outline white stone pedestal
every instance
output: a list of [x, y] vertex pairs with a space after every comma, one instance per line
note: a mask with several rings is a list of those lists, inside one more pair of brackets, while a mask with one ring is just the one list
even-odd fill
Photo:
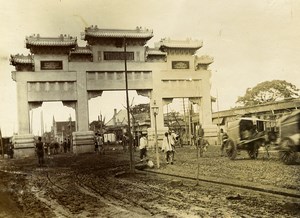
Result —
[[81, 153], [85, 153], [94, 152], [95, 147], [94, 140], [94, 132], [92, 131], [82, 131], [80, 132], [73, 132], [72, 136], [73, 138], [73, 153], [77, 154]]
[[18, 158], [31, 157], [35, 156], [35, 146], [34, 135], [30, 134], [26, 134], [22, 135], [14, 135], [12, 138], [12, 142], [14, 146], [14, 158]]
[[217, 125], [204, 125], [203, 127], [204, 133], [204, 138], [211, 144], [209, 145], [214, 145], [218, 144], [218, 129]]

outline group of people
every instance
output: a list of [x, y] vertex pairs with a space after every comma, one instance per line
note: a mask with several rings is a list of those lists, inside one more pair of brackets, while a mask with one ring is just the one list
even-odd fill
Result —
[[165, 132], [162, 145], [162, 151], [165, 152], [166, 163], [169, 164], [173, 164], [174, 159], [175, 155], [175, 144], [178, 139], [177, 136], [174, 131], [168, 131], [170, 132]]
[[[173, 164], [175, 153], [175, 144], [178, 139], [178, 138], [174, 131], [169, 131], [168, 133], [167, 131], [164, 135], [163, 141], [161, 149], [165, 154], [165, 159], [167, 164]], [[147, 137], [146, 139], [147, 134], [142, 134], [139, 145], [140, 153], [140, 160], [143, 161], [146, 157], [147, 159], [147, 152], [148, 142]]]
[[36, 143], [35, 144], [35, 148], [38, 159], [38, 163], [40, 167], [41, 166], [44, 164], [44, 155], [45, 153], [49, 155], [53, 154], [57, 154], [60, 152], [58, 151], [66, 153], [71, 151], [71, 143], [70, 139], [65, 138], [64, 141], [59, 144], [58, 142], [51, 142], [51, 143], [46, 145], [43, 141], [42, 143], [42, 137], [38, 137], [38, 139]]

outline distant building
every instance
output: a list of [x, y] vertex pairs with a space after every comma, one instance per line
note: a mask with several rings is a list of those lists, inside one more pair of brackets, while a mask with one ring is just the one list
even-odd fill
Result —
[[90, 124], [90, 128], [89, 128], [91, 131], [98, 132], [102, 134], [106, 132], [105, 123], [105, 117], [103, 120], [102, 115], [100, 115], [99, 117], [98, 115], [98, 120], [92, 121]]
[[228, 122], [240, 117], [256, 117], [262, 119], [278, 121], [282, 116], [290, 113], [295, 110], [300, 109], [300, 98], [289, 98], [291, 99], [286, 99], [281, 101], [273, 102], [252, 106], [243, 107], [239, 107], [228, 110], [213, 113], [212, 118], [213, 123], [225, 128], [225, 130]]
[[64, 140], [64, 138], [70, 139], [71, 141], [72, 137], [72, 133], [76, 131], [76, 122], [69, 119], [69, 121], [55, 121], [54, 117], [53, 119], [53, 123], [51, 129], [51, 134], [54, 140], [58, 142], [60, 142]]
[[[117, 112], [116, 108], [115, 110], [114, 108], [114, 114], [112, 118], [105, 124], [107, 133], [115, 133], [118, 141], [119, 140], [123, 137], [121, 136], [126, 133], [128, 124], [127, 111], [126, 109], [123, 109]], [[134, 136], [140, 135], [143, 132], [147, 133], [147, 129], [151, 126], [151, 121], [149, 112], [146, 112], [148, 111], [140, 113], [134, 114], [134, 118], [130, 114], [131, 124], [131, 130], [134, 134]]]

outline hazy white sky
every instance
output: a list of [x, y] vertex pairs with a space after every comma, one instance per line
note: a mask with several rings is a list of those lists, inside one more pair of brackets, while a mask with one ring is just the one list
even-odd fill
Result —
[[[299, 70], [300, 66], [300, 1], [296, 0], [191, 0], [95, 0], [26, 0], [0, 0], [1, 29], [0, 54], [0, 98], [1, 102], [0, 125], [3, 135], [11, 135], [13, 130], [17, 131], [16, 92], [15, 82], [11, 78], [11, 72], [15, 68], [9, 65], [9, 54], [22, 53], [26, 55], [30, 52], [25, 47], [25, 37], [34, 34], [38, 33], [42, 36], [57, 36], [61, 34], [68, 34], [78, 37], [79, 45], [85, 45], [85, 41], [80, 41], [80, 34], [87, 26], [96, 25], [100, 28], [110, 28], [133, 29], [137, 26], [153, 29], [154, 37], [149, 41], [148, 46], [153, 47], [154, 43], [165, 37], [169, 37], [173, 39], [184, 39], [189, 38], [203, 40], [203, 47], [198, 51], [198, 55], [208, 55], [213, 56], [215, 61], [211, 66], [212, 73], [212, 95], [216, 96], [218, 92], [220, 110], [227, 109], [234, 106], [238, 96], [243, 95], [246, 89], [266, 80], [281, 79], [293, 83], [299, 88], [300, 84]], [[107, 114], [107, 121], [112, 114], [113, 108], [122, 108], [125, 104], [125, 100], [117, 105], [118, 97], [103, 97], [101, 101], [103, 108], [90, 110], [90, 118], [95, 120], [100, 111]], [[58, 120], [64, 120], [70, 113], [73, 117], [74, 111], [70, 110], [63, 114], [54, 114], [51, 104], [48, 104], [48, 112], [46, 107], [44, 113], [46, 123], [52, 121], [52, 114]], [[110, 103], [107, 99], [116, 99], [114, 103]], [[134, 101], [139, 103], [136, 96]], [[93, 100], [90, 104], [97, 104]], [[38, 119], [36, 114], [33, 119]]]

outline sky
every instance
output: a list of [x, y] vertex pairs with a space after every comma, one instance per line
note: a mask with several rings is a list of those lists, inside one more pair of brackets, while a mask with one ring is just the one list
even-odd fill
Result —
[[[96, 25], [100, 28], [123, 29], [134, 29], [137, 25], [153, 30], [155, 36], [146, 44], [151, 47], [162, 38], [181, 39], [191, 38], [203, 41], [203, 47], [198, 50], [197, 55], [208, 55], [214, 57], [214, 63], [209, 66], [212, 72], [211, 85], [211, 95], [218, 98], [218, 103], [213, 105], [214, 110], [225, 110], [234, 107], [238, 96], [243, 96], [247, 88], [253, 87], [259, 83], [276, 79], [285, 80], [300, 88], [300, 79], [299, 75], [300, 65], [300, 1], [296, 0], [191, 0], [93, 0], [8, 0], [0, 0], [1, 4], [0, 13], [1, 18], [0, 65], [0, 98], [1, 102], [0, 127], [4, 136], [8, 136], [18, 131], [17, 112], [16, 83], [11, 79], [11, 72], [15, 68], [9, 64], [9, 58], [11, 54], [29, 54], [29, 50], [25, 48], [25, 37], [36, 34], [46, 37], [55, 37], [61, 34], [67, 34], [78, 37], [79, 46], [83, 46], [87, 43], [79, 38], [85, 27]], [[101, 99], [97, 98], [89, 102], [90, 110], [90, 120], [95, 120], [100, 113], [110, 120], [114, 108], [123, 109], [125, 104], [125, 94], [115, 93], [106, 93]], [[66, 120], [70, 115], [74, 121], [75, 111], [70, 109], [56, 110], [64, 107], [59, 103], [45, 103], [42, 109], [46, 131], [50, 127], [53, 115], [57, 121]], [[41, 108], [34, 111], [32, 120], [36, 120], [35, 134], [38, 134]], [[130, 102], [133, 98], [133, 104], [144, 103], [149, 100], [130, 93]]]

